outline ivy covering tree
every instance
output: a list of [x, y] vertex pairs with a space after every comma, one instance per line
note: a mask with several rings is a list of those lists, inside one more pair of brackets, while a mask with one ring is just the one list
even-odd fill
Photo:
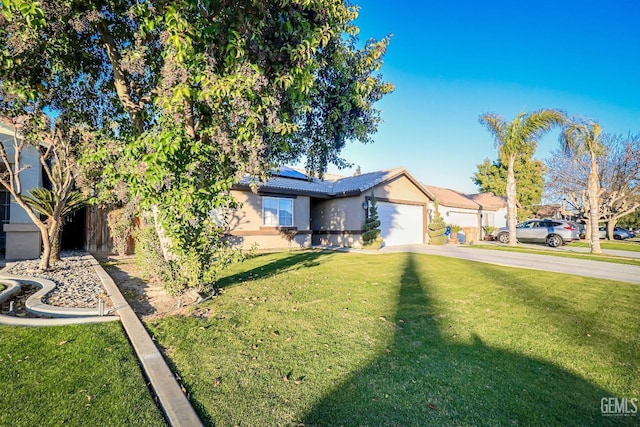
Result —
[[368, 215], [364, 223], [362, 237], [364, 246], [369, 247], [376, 246], [380, 247], [382, 242], [380, 237], [381, 231], [380, 229], [381, 223], [378, 216], [377, 209], [377, 202], [373, 192], [370, 198]]
[[[286, 0], [259, 2], [204, 2], [196, 0], [145, 1], [123, 0], [97, 1], [40, 1], [9, 0], [3, 3], [0, 37], [3, 70], [10, 69], [2, 81], [8, 91], [25, 83], [31, 97], [39, 98], [50, 63], [69, 71], [67, 93], [87, 92], [86, 98], [77, 97], [76, 116], [87, 117], [100, 133], [99, 143], [91, 146], [80, 164], [102, 203], [134, 203], [158, 233], [165, 259], [179, 276], [179, 266], [189, 265], [189, 275], [179, 280], [185, 288], [213, 282], [221, 268], [235, 256], [222, 228], [210, 216], [211, 211], [235, 206], [229, 190], [244, 175], [265, 179], [272, 168], [284, 163], [305, 160], [308, 171], [322, 176], [330, 162], [344, 167], [347, 163], [339, 154], [348, 141], [369, 142], [380, 120], [380, 112], [372, 106], [394, 87], [383, 81], [379, 72], [389, 39], [369, 40], [361, 47], [356, 36], [358, 29], [353, 23], [359, 10], [341, 0]], [[16, 78], [9, 84], [5, 78], [9, 74]], [[51, 112], [61, 106], [47, 105]]]
[[437, 199], [434, 203], [434, 215], [432, 220], [428, 226], [429, 244], [434, 245], [443, 245], [447, 242], [446, 229], [447, 225], [440, 214]]

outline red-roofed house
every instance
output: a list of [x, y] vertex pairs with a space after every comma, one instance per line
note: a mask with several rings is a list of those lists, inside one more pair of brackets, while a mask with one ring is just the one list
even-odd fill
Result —
[[506, 202], [505, 198], [495, 196], [491, 193], [483, 193], [471, 195], [466, 195], [460, 192], [451, 189], [425, 185], [426, 189], [436, 197], [439, 207], [439, 211], [445, 222], [449, 225], [456, 225], [462, 227], [465, 233], [466, 241], [478, 241], [484, 237], [482, 227], [488, 226], [497, 227], [502, 227], [506, 225]]

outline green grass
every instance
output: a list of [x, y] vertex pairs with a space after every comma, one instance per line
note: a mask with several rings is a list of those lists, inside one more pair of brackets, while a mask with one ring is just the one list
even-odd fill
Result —
[[603, 397], [640, 398], [640, 286], [537, 271], [516, 269], [428, 255], [406, 254], [375, 255], [308, 252], [261, 255], [231, 270], [223, 281], [223, 295], [199, 306], [192, 316], [169, 317], [148, 325], [177, 370], [199, 413], [207, 425], [391, 425], [395, 426], [456, 425], [538, 425], [543, 426], [638, 425], [639, 417], [602, 417], [599, 404]]
[[[635, 265], [640, 267], [640, 255], [636, 258], [630, 258], [617, 256], [606, 254], [595, 254], [574, 252], [562, 250], [563, 249], [547, 248], [543, 247], [539, 249], [528, 247], [517, 246], [515, 247], [492, 245], [481, 245], [465, 246], [465, 248], [482, 249], [488, 250], [505, 251], [536, 254], [547, 255], [559, 257], [606, 262], [617, 264]], [[584, 242], [580, 245], [584, 248]]]
[[0, 326], [0, 382], [1, 386], [0, 409], [0, 426], [165, 426], [162, 415], [152, 399], [126, 336], [119, 323], [32, 328]]
[[[601, 241], [600, 243], [602, 249], [617, 250], [637, 252], [640, 252], [640, 242], [636, 241]], [[568, 244], [568, 246], [575, 247], [589, 247], [589, 243], [581, 242], [573, 242]]]

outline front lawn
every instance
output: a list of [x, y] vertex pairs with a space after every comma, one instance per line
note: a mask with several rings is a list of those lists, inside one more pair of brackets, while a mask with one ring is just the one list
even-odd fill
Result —
[[640, 398], [640, 286], [530, 270], [516, 269], [428, 255], [406, 254], [367, 255], [308, 251], [263, 255], [235, 267], [222, 282], [223, 294], [199, 306], [193, 316], [168, 317], [147, 325], [173, 364], [201, 416], [207, 425], [393, 425], [397, 426], [452, 425], [638, 425], [640, 416], [602, 417], [601, 398]]
[[165, 426], [163, 418], [148, 390], [132, 349], [119, 323], [62, 326], [58, 327], [13, 327], [0, 325], [0, 426]]

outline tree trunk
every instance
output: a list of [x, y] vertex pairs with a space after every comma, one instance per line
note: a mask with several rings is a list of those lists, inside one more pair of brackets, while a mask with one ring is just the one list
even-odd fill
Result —
[[614, 235], [614, 231], [615, 227], [617, 224], [617, 220], [612, 220], [614, 219], [607, 221], [607, 240], [613, 240], [615, 239]]
[[51, 249], [51, 245], [48, 236], [48, 230], [44, 224], [42, 226], [38, 225], [41, 235], [43, 247], [43, 250], [39, 265], [39, 270], [43, 271], [48, 270], [50, 265]]
[[591, 228], [591, 253], [596, 254], [600, 254], [602, 253], [599, 236], [599, 226], [600, 206], [599, 199], [600, 187], [598, 177], [598, 166], [595, 155], [592, 151], [591, 156], [591, 164], [590, 173], [588, 179], [588, 185], [589, 217]]
[[591, 235], [591, 223], [589, 218], [587, 217], [585, 221], [585, 240], [589, 239], [590, 241]]
[[61, 230], [62, 220], [56, 220], [58, 221], [53, 221], [49, 224], [48, 237], [51, 245], [51, 249], [50, 262], [56, 262], [60, 260], [60, 250]]
[[516, 246], [517, 244], [516, 228], [517, 220], [516, 186], [515, 172], [514, 171], [515, 156], [510, 156], [508, 160], [508, 169], [506, 189], [508, 217], [507, 216], [509, 233], [509, 246]]

